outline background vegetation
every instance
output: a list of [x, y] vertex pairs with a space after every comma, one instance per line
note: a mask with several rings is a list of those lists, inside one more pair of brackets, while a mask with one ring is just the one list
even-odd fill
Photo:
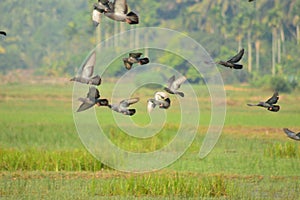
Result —
[[[288, 86], [278, 86], [280, 90], [289, 92], [296, 87], [299, 79], [300, 47], [300, 0], [288, 0], [283, 2], [279, 0], [272, 0], [256, 1], [251, 3], [241, 0], [222, 0], [218, 1], [206, 0], [189, 0], [165, 1], [161, 2], [144, 0], [132, 2], [128, 1], [130, 8], [138, 13], [140, 17], [140, 25], [132, 26], [121, 23], [116, 23], [104, 17], [100, 26], [96, 29], [92, 26], [91, 13], [93, 1], [89, 0], [44, 1], [40, 0], [23, 2], [14, 0], [2, 2], [0, 10], [1, 14], [0, 23], [2, 29], [8, 31], [8, 37], [0, 43], [0, 73], [7, 73], [13, 69], [31, 69], [36, 74], [59, 76], [74, 75], [89, 51], [97, 45], [100, 41], [131, 28], [151, 26], [169, 28], [186, 33], [200, 43], [210, 54], [213, 59], [225, 59], [236, 53], [239, 48], [246, 48], [246, 54], [242, 62], [245, 66], [244, 70], [233, 73], [229, 70], [220, 69], [226, 83], [232, 83], [245, 82], [269, 87], [279, 80], [271, 77], [280, 76], [281, 82], [285, 82]], [[171, 66], [190, 76], [192, 81], [201, 81], [187, 70], [187, 63], [181, 59], [172, 59], [168, 56], [161, 56], [161, 61], [171, 62]], [[119, 75], [119, 68], [112, 69], [111, 76]], [[113, 45], [118, 46], [117, 40]], [[140, 41], [131, 41], [130, 44], [136, 42]]]

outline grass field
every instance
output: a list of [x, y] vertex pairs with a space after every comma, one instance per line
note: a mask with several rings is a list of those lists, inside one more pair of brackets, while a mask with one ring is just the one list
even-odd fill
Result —
[[[209, 123], [210, 115], [208, 94], [203, 86], [195, 86], [198, 97], [201, 113], [199, 130], [193, 143], [184, 155], [174, 163], [166, 168], [155, 172], [142, 174], [119, 172], [106, 166], [92, 156], [84, 147], [77, 133], [73, 118], [72, 107], [72, 83], [54, 85], [26, 85], [20, 84], [0, 85], [0, 199], [120, 199], [136, 198], [145, 199], [162, 199], [166, 198], [177, 199], [185, 198], [230, 199], [299, 199], [300, 173], [300, 144], [286, 137], [281, 128], [287, 127], [296, 131], [300, 131], [300, 98], [296, 93], [288, 94], [280, 94], [280, 101], [281, 111], [277, 113], [272, 113], [260, 108], [248, 108], [245, 103], [266, 100], [273, 92], [245, 87], [226, 87], [227, 103], [227, 110], [225, 124], [222, 134], [213, 151], [204, 160], [198, 157], [199, 150]], [[150, 151], [160, 148], [172, 138], [177, 128], [177, 113], [173, 108], [168, 111], [174, 113], [163, 133], [142, 142], [128, 137], [111, 122], [111, 111], [103, 108], [96, 108], [98, 117], [109, 137], [118, 145], [131, 150], [137, 150], [143, 147]], [[147, 123], [147, 119], [132, 117], [136, 123]], [[147, 89], [144, 94], [152, 94], [153, 90]], [[140, 95], [144, 93], [140, 91], [136, 92]], [[108, 84], [107, 88], [112, 89]]]

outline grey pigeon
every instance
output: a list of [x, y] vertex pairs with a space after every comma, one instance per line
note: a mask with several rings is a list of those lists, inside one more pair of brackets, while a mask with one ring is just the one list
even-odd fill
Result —
[[284, 128], [283, 130], [289, 138], [299, 141], [300, 141], [300, 132], [296, 133], [292, 131], [287, 128]]
[[182, 83], [186, 81], [186, 77], [183, 76], [175, 80], [175, 75], [173, 75], [168, 81], [168, 87], [165, 87], [164, 90], [171, 94], [177, 94], [181, 96], [182, 97], [184, 97], [184, 93], [182, 92], [177, 91], [180, 87]]
[[142, 54], [143, 53], [130, 53], [128, 58], [123, 58], [123, 60], [124, 64], [127, 70], [131, 69], [133, 64], [135, 63], [139, 63], [140, 65], [144, 65], [149, 63], [149, 58], [140, 58]]
[[100, 85], [101, 83], [101, 77], [98, 75], [92, 77], [94, 71], [94, 67], [96, 62], [96, 53], [97, 52], [93, 51], [87, 60], [82, 67], [81, 71], [79, 75], [79, 76], [74, 77], [69, 81], [76, 81], [82, 83], [96, 85]]
[[162, 109], [168, 109], [170, 107], [171, 103], [170, 99], [169, 99], [167, 94], [164, 92], [156, 92], [154, 96], [154, 98], [148, 100], [147, 108], [148, 112], [150, 112], [157, 106]]
[[243, 67], [243, 65], [239, 64], [235, 64], [241, 60], [244, 54], [244, 49], [242, 49], [237, 53], [239, 54], [237, 54], [228, 60], [226, 61], [222, 61], [222, 60], [216, 63], [226, 67], [237, 69], [242, 69]]
[[131, 99], [126, 99], [121, 101], [120, 103], [116, 104], [108, 104], [108, 106], [111, 110], [121, 113], [125, 115], [129, 115], [131, 116], [135, 114], [136, 112], [136, 110], [134, 109], [129, 109], [128, 107], [133, 104], [138, 102], [139, 100], [139, 98], [129, 98]]
[[267, 110], [274, 112], [278, 112], [280, 110], [280, 106], [278, 105], [273, 105], [276, 104], [278, 102], [279, 96], [278, 92], [274, 92], [273, 96], [271, 98], [264, 102], [260, 102], [257, 104], [246, 104], [249, 106], [258, 106], [262, 107], [267, 108]]
[[78, 100], [82, 102], [82, 103], [78, 109], [77, 112], [80, 112], [88, 109], [94, 106], [94, 105], [103, 106], [107, 106], [108, 104], [108, 100], [106, 99], [98, 99], [100, 98], [100, 94], [97, 88], [95, 87], [90, 87], [88, 92], [86, 98], [79, 98]]
[[111, 1], [107, 4], [109, 5], [109, 9], [105, 10], [98, 2], [98, 4], [94, 4], [94, 10], [96, 10], [101, 13], [102, 13], [109, 18], [116, 21], [125, 22], [129, 24], [138, 24], [139, 22], [139, 18], [137, 14], [133, 12], [129, 12], [128, 14], [128, 8], [127, 1], [125, 0], [113, 0], [115, 1]]

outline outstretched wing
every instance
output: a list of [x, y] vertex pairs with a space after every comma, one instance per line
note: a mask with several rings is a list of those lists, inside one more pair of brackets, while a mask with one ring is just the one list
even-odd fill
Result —
[[181, 84], [187, 80], [185, 76], [183, 76], [179, 78], [174, 81], [172, 85], [173, 89], [177, 90], [178, 89], [180, 88]]
[[168, 96], [165, 92], [156, 92], [154, 96], [154, 99], [157, 100], [163, 100], [169, 97]]
[[120, 107], [122, 108], [126, 108], [133, 104], [138, 102], [139, 100], [139, 98], [132, 98], [130, 99], [126, 99], [121, 101], [120, 103]]
[[94, 9], [92, 13], [92, 20], [95, 27], [99, 25], [101, 20], [101, 14], [98, 10]]
[[128, 58], [123, 58], [123, 62], [125, 67], [126, 67], [127, 70], [130, 70], [132, 67], [132, 63], [128, 62]]
[[114, 13], [122, 13], [127, 14], [128, 10], [128, 8], [126, 0], [115, 0], [113, 6], [114, 4]]
[[80, 112], [88, 109], [94, 106], [95, 104], [96, 103], [84, 102], [83, 102], [78, 109], [77, 112]]
[[96, 53], [94, 50], [92, 53], [84, 64], [82, 68], [81, 76], [84, 78], [90, 78], [93, 74], [94, 68], [96, 61]]
[[169, 78], [168, 83], [168, 88], [171, 88], [172, 85], [175, 80], [175, 75], [173, 75], [173, 76]]
[[283, 128], [283, 131], [288, 135], [294, 135], [296, 133], [292, 131], [287, 128]]
[[148, 102], [147, 107], [147, 111], [150, 113], [156, 106], [157, 105], [153, 103], [153, 99], [149, 99]]
[[98, 89], [95, 87], [91, 87], [90, 86], [89, 91], [87, 95], [87, 99], [88, 98], [92, 100], [95, 100], [99, 98], [100, 98], [100, 94]]
[[277, 91], [275, 92], [274, 92], [273, 96], [265, 102], [269, 104], [271, 104], [269, 105], [276, 104], [279, 98], [279, 95]]
[[237, 54], [227, 61], [227, 62], [232, 63], [236, 63], [240, 61], [244, 54], [244, 49], [242, 49], [237, 53], [239, 54]]
[[296, 133], [292, 131], [287, 128], [284, 128], [283, 130], [286, 134], [287, 136], [295, 140], [298, 140], [299, 142], [300, 138], [300, 133], [294, 134]]
[[129, 53], [129, 56], [137, 59], [141, 57], [140, 56], [143, 54], [141, 53]]

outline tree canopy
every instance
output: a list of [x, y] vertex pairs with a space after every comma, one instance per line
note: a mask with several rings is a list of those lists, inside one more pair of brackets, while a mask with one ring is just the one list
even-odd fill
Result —
[[[245, 48], [246, 52], [242, 62], [244, 66], [243, 72], [233, 73], [228, 73], [221, 69], [222, 73], [230, 80], [245, 82], [258, 76], [268, 75], [273, 76], [281, 76], [288, 80], [299, 80], [300, 74], [300, 0], [288, 0], [284, 1], [276, 0], [255, 1], [250, 3], [246, 0], [172, 0], [159, 1], [141, 0], [137, 1], [127, 0], [130, 9], [137, 12], [140, 18], [140, 24], [133, 26], [123, 23], [119, 23], [103, 17], [99, 28], [94, 28], [91, 20], [92, 0], [66, 0], [62, 1], [56, 0], [49, 1], [35, 0], [27, 0], [26, 3], [14, 0], [4, 0], [1, 4], [0, 11], [1, 15], [0, 19], [1, 29], [7, 31], [7, 37], [0, 40], [0, 72], [5, 73], [14, 69], [31, 69], [38, 73], [46, 75], [73, 75], [90, 50], [100, 42], [120, 32], [139, 27], [159, 27], [173, 29], [187, 34], [201, 44], [210, 54], [213, 59], [225, 59], [236, 53], [241, 48]], [[170, 65], [191, 76], [195, 80], [199, 80], [193, 74], [185, 60], [180, 58], [170, 58], [174, 56], [167, 53], [158, 59], [165, 64], [171, 59]], [[118, 75], [121, 69], [116, 67], [110, 75]], [[130, 38], [135, 43], [139, 43], [138, 39]], [[118, 46], [118, 39], [113, 45]]]

